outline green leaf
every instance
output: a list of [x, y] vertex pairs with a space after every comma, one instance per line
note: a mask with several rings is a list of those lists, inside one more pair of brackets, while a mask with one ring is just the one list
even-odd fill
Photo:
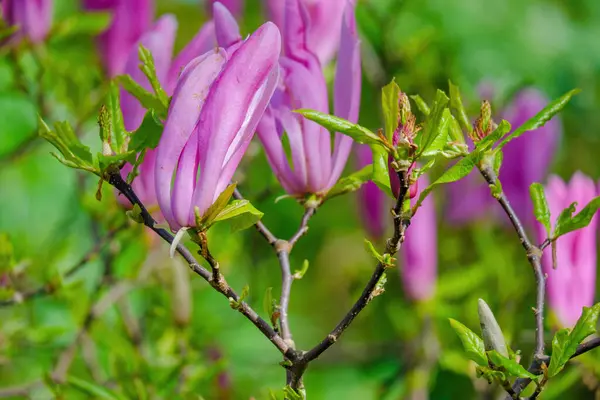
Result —
[[600, 207], [600, 195], [591, 200], [579, 213], [574, 216], [571, 215], [575, 212], [576, 203], [572, 203], [568, 208], [562, 211], [558, 218], [553, 235], [553, 239], [556, 239], [561, 236], [572, 231], [586, 227], [590, 222]]
[[54, 130], [51, 130], [43, 120], [39, 117], [39, 135], [43, 138], [51, 143], [61, 154], [52, 153], [60, 162], [72, 168], [85, 170], [99, 175], [100, 173], [96, 167], [91, 153], [89, 147], [83, 145], [79, 140], [68, 122], [56, 122], [54, 125]]
[[534, 213], [536, 220], [542, 224], [546, 229], [547, 234], [550, 235], [551, 226], [550, 223], [550, 218], [551, 216], [550, 211], [545, 195], [543, 186], [539, 183], [532, 183], [529, 188], [530, 194], [534, 207]]
[[513, 377], [537, 379], [537, 376], [529, 372], [521, 365], [514, 360], [508, 358], [502, 355], [495, 350], [486, 352], [489, 359], [496, 367], [500, 367], [509, 375]]
[[[459, 88], [450, 81], [449, 82], [450, 105], [455, 114], [458, 121], [460, 125], [465, 131], [470, 132], [472, 131], [472, 125], [470, 120], [464, 108]], [[464, 136], [463, 141], [464, 143]]]
[[154, 110], [148, 110], [139, 128], [132, 134], [128, 149], [139, 152], [140, 151], [149, 148], [153, 149], [156, 148], [160, 140], [163, 130], [163, 126], [161, 122], [157, 117]]
[[120, 104], [120, 94], [118, 85], [111, 81], [108, 99], [108, 117], [110, 121], [111, 147], [116, 155], [125, 152], [127, 148], [127, 144], [128, 132], [125, 130], [123, 116]]
[[444, 112], [449, 101], [449, 99], [443, 91], [438, 90], [430, 113], [427, 118], [424, 128], [416, 138], [419, 146], [419, 152], [418, 157], [425, 152], [438, 136], [447, 131], [447, 128], [450, 114]]
[[452, 114], [448, 125], [448, 133], [449, 139], [453, 142], [457, 144], [465, 144], [465, 140], [464, 135], [459, 122], [457, 120]]
[[425, 101], [418, 95], [411, 95], [410, 98], [414, 101], [417, 106], [418, 109], [426, 116], [428, 116], [431, 112], [429, 107]]
[[292, 388], [288, 385], [289, 386], [285, 386], [283, 390], [285, 399], [292, 400], [305, 400], [305, 397], [299, 392]]
[[[482, 153], [487, 150], [491, 148], [494, 144], [510, 131], [511, 127], [510, 123], [506, 120], [502, 120], [495, 130], [489, 135], [483, 138], [480, 142], [476, 143], [476, 151]], [[498, 150], [502, 148], [499, 145]]]
[[564, 329], [559, 330], [555, 335], [552, 342], [552, 351], [550, 364], [548, 368], [548, 376], [553, 377], [561, 371], [569, 360], [575, 353], [579, 345], [589, 336], [595, 333], [600, 313], [600, 302], [591, 307], [584, 307], [581, 316], [572, 330]]
[[449, 144], [449, 137], [448, 133], [451, 120], [452, 116], [449, 109], [446, 108], [443, 110], [442, 121], [444, 121], [444, 126], [440, 127], [441, 131], [429, 146], [426, 150], [423, 151], [422, 156], [427, 157], [434, 157], [441, 153]]
[[94, 36], [104, 31], [108, 26], [111, 20], [111, 16], [110, 13], [104, 12], [94, 12], [92, 13], [77, 13], [63, 20], [56, 25], [53, 31], [52, 39], [60, 39], [71, 36], [80, 35], [87, 35]]
[[332, 132], [338, 132], [347, 135], [354, 139], [357, 143], [384, 146], [382, 139], [377, 135], [371, 131], [357, 124], [354, 124], [344, 119], [317, 111], [309, 109], [300, 109], [293, 111], [302, 115], [306, 118], [317, 123]]
[[237, 184], [233, 183], [228, 186], [218, 197], [216, 201], [209, 207], [203, 216], [196, 215], [197, 222], [199, 226], [210, 226], [219, 213], [226, 207], [234, 193], [236, 185]]
[[503, 161], [503, 153], [501, 150], [497, 150], [493, 152], [493, 164], [492, 162], [493, 169], [497, 177], [500, 173], [500, 169]]
[[265, 293], [265, 295], [263, 299], [263, 310], [265, 314], [271, 316], [274, 310], [273, 308], [274, 300], [272, 292], [273, 292], [273, 288], [272, 287], [268, 287]]
[[213, 220], [214, 223], [219, 222], [228, 221], [231, 225], [231, 231], [235, 232], [249, 228], [258, 222], [264, 214], [258, 210], [247, 200], [234, 200], [220, 211]]
[[382, 108], [385, 125], [385, 134], [387, 139], [391, 144], [393, 137], [393, 132], [397, 129], [400, 111], [399, 106], [399, 102], [400, 88], [393, 78], [390, 83], [382, 88]]
[[303, 262], [302, 267], [300, 270], [296, 270], [293, 275], [294, 279], [296, 279], [298, 280], [303, 278], [307, 271], [309, 267], [309, 261], [305, 259]]
[[370, 180], [373, 174], [373, 165], [367, 165], [360, 170], [355, 172], [348, 176], [341, 178], [327, 193], [325, 198], [328, 199], [358, 190], [362, 185]]
[[557, 99], [551, 102], [532, 118], [527, 121], [508, 136], [498, 145], [498, 148], [503, 148], [507, 143], [528, 131], [534, 130], [542, 126], [564, 108], [573, 96], [579, 93], [580, 89], [573, 89]]
[[78, 378], [74, 376], [67, 376], [66, 380], [67, 384], [80, 391], [88, 395], [92, 398], [97, 398], [111, 400], [122, 400], [125, 398], [118, 394], [94, 383]]
[[451, 318], [449, 320], [450, 324], [460, 339], [468, 358], [474, 361], [481, 366], [487, 366], [488, 364], [487, 358], [485, 353], [483, 340], [471, 330], [461, 323]]
[[116, 77], [117, 82], [128, 92], [138, 100], [145, 109], [153, 109], [162, 119], [166, 118], [168, 108], [163, 105], [156, 95], [148, 91], [140, 85], [129, 75], [120, 75]]
[[384, 263], [384, 259], [383, 256], [378, 253], [374, 246], [368, 239], [364, 239], [365, 247], [368, 253], [376, 259], [381, 263]]
[[159, 82], [157, 75], [153, 57], [150, 51], [141, 44], [138, 51], [139, 60], [141, 61], [140, 69], [146, 76], [150, 84], [153, 89], [156, 96], [165, 109], [168, 109], [169, 103], [169, 98]]
[[395, 199], [395, 198], [391, 190], [390, 183], [388, 161], [388, 154], [386, 150], [379, 146], [370, 146], [372, 151], [373, 159], [373, 169], [372, 176], [371, 180], [385, 193], [389, 196]]

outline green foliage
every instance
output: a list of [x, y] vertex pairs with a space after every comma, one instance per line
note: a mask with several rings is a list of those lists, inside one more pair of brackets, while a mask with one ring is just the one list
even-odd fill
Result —
[[379, 146], [371, 145], [371, 149], [373, 157], [373, 174], [371, 180], [385, 193], [390, 197], [395, 199], [395, 198], [391, 190], [390, 183], [388, 161], [388, 154], [386, 150]]
[[135, 81], [134, 81], [130, 75], [121, 75], [116, 78], [117, 81], [122, 87], [139, 101], [143, 107], [149, 110], [155, 110], [162, 119], [167, 116], [167, 107], [160, 101], [156, 95], [148, 91]]
[[124, 400], [124, 397], [110, 390], [96, 384], [92, 382], [78, 378], [74, 376], [67, 376], [67, 384], [73, 387], [89, 396], [100, 399], [111, 400]]
[[258, 210], [247, 200], [234, 200], [218, 212], [212, 223], [222, 222], [227, 221], [231, 226], [231, 231], [235, 232], [249, 228], [258, 222], [264, 214]]
[[573, 89], [557, 99], [551, 102], [532, 118], [527, 121], [508, 136], [497, 146], [500, 150], [510, 141], [522, 135], [523, 133], [534, 130], [542, 126], [551, 119], [566, 106], [573, 96], [581, 91], [578, 89]]
[[340, 179], [327, 193], [324, 199], [328, 199], [355, 191], [361, 188], [360, 187], [371, 179], [373, 175], [373, 165], [367, 165], [360, 170]]
[[[459, 88], [450, 81], [449, 82], [450, 105], [452, 110], [455, 114], [457, 120], [463, 130], [468, 132], [472, 132], [472, 125], [470, 120], [463, 105], [462, 99]], [[464, 137], [461, 136], [464, 144]]]
[[309, 261], [305, 259], [302, 264], [302, 268], [300, 270], [296, 270], [293, 275], [294, 279], [298, 279], [296, 280], [302, 279], [308, 270], [309, 266]]
[[559, 373], [576, 351], [578, 346], [589, 336], [596, 332], [598, 321], [600, 314], [600, 303], [590, 307], [584, 307], [581, 316], [572, 330], [566, 329], [559, 330], [555, 335], [552, 341], [552, 352], [550, 364], [548, 367], [548, 376], [552, 377]]
[[575, 209], [577, 203], [573, 203], [561, 212], [558, 218], [551, 238], [554, 240], [567, 233], [586, 227], [590, 222], [600, 207], [600, 196], [590, 201], [580, 212], [573, 216]]
[[400, 115], [399, 102], [400, 88], [396, 82], [393, 79], [390, 83], [382, 88], [382, 106], [385, 131], [385, 136], [391, 144], [394, 132], [398, 126], [398, 123]]
[[507, 357], [501, 354], [497, 350], [487, 351], [486, 353], [489, 359], [497, 369], [498, 368], [510, 376], [514, 377], [523, 378], [537, 379], [537, 377], [529, 372], [521, 365], [514, 360]]
[[548, 235], [550, 235], [551, 226], [550, 221], [551, 216], [549, 207], [545, 196], [544, 189], [542, 185], [538, 183], [532, 183], [530, 186], [530, 194], [534, 208], [534, 213], [536, 220], [542, 224], [545, 228]]
[[446, 133], [450, 118], [450, 114], [446, 110], [446, 106], [450, 100], [442, 90], [438, 90], [429, 115], [427, 117], [423, 129], [419, 135], [417, 135], [416, 141], [418, 142], [419, 150], [417, 158], [425, 152], [429, 150], [429, 148], [440, 135]]
[[294, 111], [302, 115], [306, 118], [317, 123], [332, 132], [338, 132], [346, 135], [354, 139], [358, 143], [364, 144], [384, 146], [382, 139], [377, 135], [368, 129], [357, 124], [354, 124], [344, 119], [317, 111], [308, 109], [299, 109]]
[[111, 16], [109, 13], [99, 12], [92, 13], [77, 13], [62, 21], [53, 28], [52, 39], [63, 39], [79, 35], [96, 35], [102, 32], [108, 27], [111, 20]]
[[162, 107], [158, 110], [160, 111], [163, 109], [168, 109], [169, 103], [169, 99], [166, 93], [162, 87], [157, 76], [156, 70], [153, 57], [150, 51], [142, 45], [140, 45], [138, 50], [138, 54], [140, 62], [140, 70], [144, 73], [153, 89], [156, 96]]
[[100, 175], [99, 171], [91, 153], [89, 147], [82, 145], [68, 122], [56, 122], [52, 131], [40, 117], [39, 122], [40, 128], [39, 135], [51, 143], [61, 154], [51, 153], [55, 158], [66, 166], [73, 168], [80, 169]]
[[430, 108], [426, 102], [418, 95], [411, 95], [410, 98], [414, 101], [417, 106], [417, 107], [421, 113], [427, 117], [430, 113], [431, 112]]
[[459, 322], [451, 318], [449, 320], [450, 324], [462, 342], [463, 348], [468, 358], [474, 361], [481, 366], [487, 366], [488, 364], [483, 341], [480, 337], [460, 322]]

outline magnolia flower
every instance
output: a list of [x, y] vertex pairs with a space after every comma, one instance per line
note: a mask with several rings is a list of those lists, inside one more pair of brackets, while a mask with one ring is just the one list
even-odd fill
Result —
[[[362, 186], [358, 192], [358, 198], [359, 214], [369, 236], [376, 238], [381, 238], [385, 231], [385, 222], [387, 199], [386, 195], [373, 181], [369, 181]], [[358, 145], [356, 148], [356, 158], [358, 167], [361, 168], [372, 163], [372, 151], [368, 145]]]
[[[542, 260], [542, 265], [547, 278], [547, 292], [549, 305], [556, 314], [560, 324], [564, 327], [573, 327], [582, 313], [582, 307], [593, 305], [596, 283], [597, 253], [596, 245], [597, 227], [597, 217], [586, 227], [566, 234], [557, 239], [556, 244], [557, 269], [553, 268], [551, 247], [546, 248]], [[545, 189], [547, 199], [551, 214], [554, 219], [573, 202], [577, 202], [577, 213], [598, 194], [594, 181], [578, 171], [567, 185], [558, 176], [551, 176]], [[537, 235], [540, 242], [546, 239], [547, 234], [543, 226], [537, 224]]]
[[[544, 181], [556, 150], [561, 131], [561, 127], [559, 119], [555, 117], [542, 127], [527, 133], [506, 145], [503, 150], [504, 156], [499, 176], [503, 189], [519, 217], [530, 227], [534, 225], [533, 206], [529, 193], [529, 186], [534, 182]], [[519, 92], [511, 103], [502, 114], [503, 118], [510, 122], [514, 130], [536, 114], [547, 105], [548, 99], [536, 89], [528, 88]]]
[[[422, 205], [411, 220], [411, 224], [400, 252], [402, 263], [401, 273], [404, 290], [408, 298], [415, 300], [426, 300], [432, 297], [434, 293], [437, 275], [437, 228], [434, 198], [430, 195], [424, 200]], [[419, 178], [422, 182], [422, 187], [428, 187], [428, 177], [424, 175]]]
[[154, 0], [84, 0], [84, 8], [88, 10], [109, 11], [113, 14], [109, 27], [98, 38], [98, 46], [101, 54], [101, 58], [109, 76], [112, 77], [123, 73], [127, 62], [128, 56], [135, 45], [141, 37], [150, 27], [152, 23], [154, 12]]
[[[330, 134], [325, 128], [296, 114], [293, 110], [301, 108], [309, 108], [325, 113], [329, 113], [329, 99], [323, 71], [317, 58], [307, 46], [307, 17], [300, 0], [286, 0], [286, 8], [284, 46], [285, 55], [280, 61], [283, 77], [270, 105], [258, 127], [258, 135], [264, 147], [269, 162], [281, 184], [289, 194], [299, 196], [309, 193], [325, 193], [334, 185], [340, 176], [345, 165], [352, 145], [352, 138], [336, 133], [333, 153]], [[341, 28], [342, 36], [337, 66], [334, 88], [334, 114], [353, 122], [357, 122], [360, 99], [361, 73], [359, 43], [356, 30], [352, 4], [348, 3]], [[290, 166], [283, 143], [288, 140], [291, 151]]]
[[[348, 0], [300, 0], [307, 16], [306, 33], [307, 48], [312, 52], [317, 55], [322, 65], [328, 64], [334, 56], [340, 42], [340, 31], [339, 27], [342, 23]], [[265, 4], [269, 19], [276, 23], [284, 32], [284, 41], [288, 30], [284, 28], [286, 15], [285, 6], [286, 0], [265, 0]], [[354, 0], [352, 0], [352, 7], [354, 7]], [[292, 35], [298, 35], [295, 31]]]
[[235, 52], [219, 48], [192, 60], [184, 69], [175, 88], [164, 129], [157, 151], [155, 170], [156, 191], [160, 208], [172, 230], [196, 226], [196, 215], [202, 216], [228, 185], [252, 137], [258, 123], [274, 91], [279, 78], [279, 69], [277, 63], [280, 54], [281, 42], [279, 31], [274, 24], [267, 22], [236, 48]]
[[[157, 77], [162, 86], [168, 95], [172, 95], [182, 67], [194, 58], [213, 47], [214, 39], [214, 28], [212, 22], [207, 23], [184, 49], [172, 61], [172, 55], [177, 27], [177, 21], [173, 15], [164, 15], [150, 28], [130, 50], [125, 67], [125, 73], [130, 75], [136, 82], [149, 91], [153, 91], [150, 83], [139, 67], [140, 63], [138, 53], [139, 46], [141, 45], [148, 49], [153, 56]], [[152, 207], [157, 205], [154, 176], [156, 156], [156, 149], [148, 149], [138, 170], [139, 174], [132, 183], [132, 187], [142, 202], [147, 206]], [[129, 131], [135, 131], [141, 125], [146, 111], [135, 97], [126, 91], [121, 89], [121, 106], [125, 128]], [[120, 171], [124, 178], [131, 172], [132, 166], [128, 164]], [[123, 195], [117, 198], [125, 205], [130, 206], [129, 202]]]
[[207, 0], [206, 4], [208, 12], [213, 12], [213, 5], [218, 2], [223, 4], [232, 14], [238, 16], [242, 14], [244, 0]]
[[11, 37], [11, 41], [17, 41], [27, 37], [33, 43], [38, 43], [44, 40], [50, 29], [52, 21], [53, 0], [4, 0], [2, 3], [2, 17], [9, 26], [18, 26], [18, 30]]

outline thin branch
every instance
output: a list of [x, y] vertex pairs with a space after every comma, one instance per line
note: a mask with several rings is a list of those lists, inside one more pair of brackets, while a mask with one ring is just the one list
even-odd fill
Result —
[[316, 212], [316, 207], [307, 207], [303, 216], [301, 222], [300, 226], [298, 230], [288, 241], [291, 247], [295, 245], [300, 238], [308, 232], [308, 224], [310, 219]]
[[[274, 246], [277, 240], [278, 240], [264, 224], [260, 219], [255, 225], [255, 227], [257, 230], [266, 240], [271, 246]], [[234, 192], [233, 197], [238, 200], [244, 200], [244, 198], [238, 189], [236, 188]]]
[[[236, 309], [249, 320], [276, 346], [279, 351], [292, 361], [298, 358], [297, 352], [285, 342], [282, 337], [245, 302], [239, 302], [240, 299], [236, 292], [228, 285], [224, 278], [218, 280], [214, 280], [211, 272], [201, 266], [187, 248], [178, 243], [176, 250], [186, 261], [189, 265], [190, 269], [201, 277], [220, 293], [231, 301], [240, 303]], [[136, 204], [140, 207], [142, 220], [145, 225], [156, 233], [168, 243], [171, 245], [175, 237], [165, 229], [156, 227], [156, 222], [139, 199], [129, 184], [125, 182], [118, 171], [109, 175], [109, 183], [120, 191], [132, 204]]]
[[281, 295], [279, 308], [282, 338], [291, 346], [294, 346], [291, 331], [288, 320], [288, 312], [291, 289], [293, 278], [291, 271], [288, 251], [283, 249], [277, 253], [279, 261], [281, 267], [282, 281]]
[[542, 251], [547, 247], [550, 245], [551, 245], [552, 241], [551, 242], [550, 238], [546, 238], [539, 246], [540, 250]]
[[[342, 319], [334, 329], [318, 344], [310, 350], [302, 357], [302, 361], [307, 363], [315, 359], [335, 343], [352, 322], [371, 300], [380, 293], [376, 292], [377, 285], [388, 266], [380, 261], [376, 267], [370, 279], [359, 298], [348, 313]], [[400, 171], [398, 174], [400, 181], [400, 192], [395, 206], [393, 210], [394, 226], [394, 234], [392, 238], [388, 239], [385, 253], [391, 255], [396, 254], [401, 244], [404, 240], [405, 231], [411, 221], [402, 217], [402, 206], [406, 197], [409, 187], [408, 179], [406, 171]]]
[[521, 222], [501, 188], [498, 184], [497, 176], [491, 167], [484, 166], [479, 168], [482, 175], [489, 185], [493, 185], [500, 188], [500, 192], [494, 196], [500, 204], [509, 218], [518, 235], [522, 245], [526, 252], [527, 257], [534, 271], [537, 289], [536, 307], [534, 311], [536, 320], [536, 341], [534, 356], [534, 360], [544, 356], [544, 325], [543, 321], [544, 317], [545, 285], [545, 276], [541, 264], [542, 251], [531, 242]]

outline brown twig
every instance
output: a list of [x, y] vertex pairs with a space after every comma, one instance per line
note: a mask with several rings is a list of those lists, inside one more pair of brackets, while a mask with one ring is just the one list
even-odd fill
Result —
[[[181, 244], [177, 244], [176, 250], [187, 262], [191, 270], [201, 277], [220, 293], [231, 301], [238, 303], [236, 309], [256, 326], [276, 347], [276, 348], [290, 360], [296, 360], [298, 356], [295, 350], [289, 346], [277, 332], [264, 320], [245, 302], [239, 302], [240, 298], [236, 292], [229, 286], [224, 278], [217, 281], [213, 279], [212, 273], [200, 265], [189, 250]], [[156, 226], [156, 222], [139, 199], [129, 184], [124, 181], [118, 171], [109, 174], [108, 179], [109, 183], [121, 192], [132, 204], [136, 204], [140, 207], [141, 213], [140, 215], [144, 224], [171, 245], [175, 237], [165, 229]]]
[[[543, 321], [544, 317], [545, 285], [545, 276], [542, 269], [541, 262], [542, 251], [536, 246], [532, 244], [521, 222], [501, 188], [494, 196], [502, 207], [509, 218], [519, 238], [522, 245], [526, 252], [527, 258], [531, 265], [535, 275], [537, 290], [535, 314], [536, 324], [536, 334], [534, 359], [541, 359], [544, 355], [544, 325]], [[480, 168], [480, 172], [489, 185], [493, 185], [499, 188], [497, 176], [491, 166], [483, 165]]]
[[[359, 298], [350, 310], [330, 333], [318, 344], [306, 353], [302, 358], [302, 362], [309, 362], [315, 359], [335, 343], [356, 317], [377, 294], [375, 291], [376, 287], [385, 271], [389, 266], [379, 261], [370, 279]], [[409, 188], [407, 173], [406, 171], [399, 171], [398, 175], [400, 179], [400, 192], [395, 206], [393, 210], [394, 226], [394, 233], [392, 238], [388, 239], [386, 247], [385, 253], [392, 256], [396, 254], [404, 238], [405, 231], [411, 220], [403, 218], [402, 211], [402, 206]]]
[[[544, 339], [544, 324], [545, 276], [541, 265], [542, 249], [532, 244], [521, 222], [500, 186], [496, 174], [491, 166], [483, 164], [479, 166], [480, 172], [488, 184], [500, 189], [494, 196], [502, 207], [509, 218], [519, 238], [522, 245], [526, 252], [527, 258], [533, 269], [536, 281], [536, 308], [534, 309], [536, 324], [535, 349], [532, 361], [528, 370], [538, 370], [542, 364], [541, 360], [546, 358], [544, 351], [545, 344]], [[527, 378], [520, 378], [515, 381], [511, 389], [518, 398], [520, 392], [532, 381]], [[514, 398], [509, 391], [509, 398]]]

